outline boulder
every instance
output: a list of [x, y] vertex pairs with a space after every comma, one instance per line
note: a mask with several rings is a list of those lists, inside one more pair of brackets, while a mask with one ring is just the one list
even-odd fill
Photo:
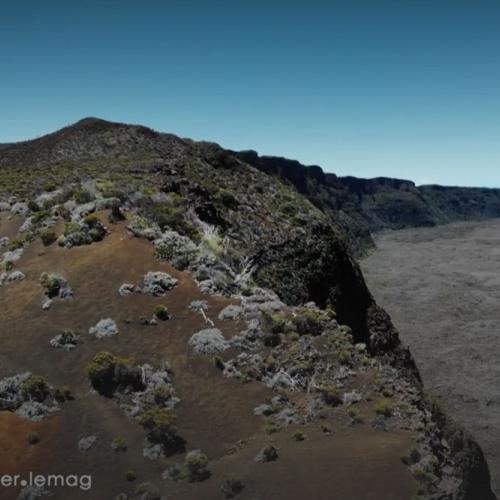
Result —
[[138, 289], [134, 284], [126, 283], [124, 283], [119, 287], [118, 292], [122, 297], [129, 295], [139, 290]]
[[255, 462], [264, 463], [272, 461], [274, 461], [278, 458], [278, 454], [276, 448], [273, 446], [267, 446], [262, 449], [258, 453], [255, 458]]
[[97, 440], [96, 436], [92, 435], [83, 438], [78, 441], [78, 448], [80, 452], [87, 452], [97, 441]]

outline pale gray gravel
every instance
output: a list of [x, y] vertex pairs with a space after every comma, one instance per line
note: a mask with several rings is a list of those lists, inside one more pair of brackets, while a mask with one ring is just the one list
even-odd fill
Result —
[[419, 367], [425, 386], [439, 396], [452, 416], [470, 430], [479, 442], [488, 461], [495, 493], [500, 495], [500, 219], [490, 221], [458, 223], [443, 226], [382, 233], [376, 236], [377, 249], [361, 263], [367, 283], [379, 304], [388, 311], [400, 333], [403, 342], [409, 345]]

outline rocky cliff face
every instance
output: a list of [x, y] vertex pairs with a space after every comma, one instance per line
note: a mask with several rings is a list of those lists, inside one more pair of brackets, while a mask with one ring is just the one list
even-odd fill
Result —
[[[266, 435], [293, 426], [297, 442], [310, 432], [309, 463], [330, 462], [328, 443], [313, 439], [322, 419], [331, 423], [349, 443], [391, 439], [395, 447], [389, 457], [371, 457], [375, 461], [388, 459], [387, 474], [399, 475], [392, 498], [409, 498], [415, 490], [418, 498], [492, 498], [487, 465], [478, 446], [466, 432], [456, 427], [425, 395], [410, 353], [403, 348], [387, 314], [375, 303], [347, 246], [354, 241], [369, 241], [365, 214], [357, 210], [361, 203], [380, 222], [386, 216], [368, 202], [367, 190], [374, 190], [369, 202], [396, 191], [413, 200], [415, 187], [403, 181], [380, 180], [376, 183], [345, 180], [291, 162], [259, 159], [254, 153], [234, 154], [210, 143], [199, 143], [139, 127], [87, 119], [46, 137], [0, 148], [0, 189], [2, 261], [0, 300], [4, 323], [21, 325], [23, 334], [6, 332], [0, 386], [0, 410], [26, 416], [57, 404], [57, 390], [47, 381], [19, 377], [20, 373], [43, 370], [54, 378], [53, 347], [71, 345], [80, 353], [68, 369], [77, 388], [74, 398], [83, 415], [112, 411], [84, 397], [88, 388], [75, 370], [87, 369], [88, 381], [97, 393], [118, 404], [128, 419], [146, 431], [144, 454], [167, 467], [163, 478], [203, 483], [199, 490], [178, 486], [177, 498], [216, 498], [209, 476], [207, 454], [186, 455], [184, 464], [169, 459], [205, 442], [216, 459], [210, 462], [216, 478], [226, 466], [244, 472], [249, 494], [277, 495], [273, 481], [247, 466], [254, 443], [268, 442]], [[74, 329], [86, 328], [93, 339], [78, 350], [78, 336], [65, 332], [42, 345], [38, 339], [54, 328], [65, 329], [71, 316]], [[218, 439], [210, 439], [218, 427], [231, 430], [235, 456], [227, 465]], [[224, 420], [214, 400], [202, 392], [204, 384], [218, 390], [229, 411], [238, 411], [237, 419]], [[152, 339], [137, 340], [136, 328], [154, 325], [165, 334]], [[300, 453], [278, 435], [276, 442], [288, 460], [300, 460]], [[245, 414], [246, 402], [267, 390], [269, 402]], [[135, 455], [128, 458], [154, 483], [156, 468], [148, 468]], [[275, 460], [278, 455], [270, 444], [258, 454], [257, 462]], [[83, 423], [66, 416], [66, 405], [61, 415], [63, 429], [78, 428]], [[135, 425], [125, 424], [115, 412], [116, 424], [141, 442]], [[284, 495], [288, 498], [304, 498], [305, 480]], [[222, 490], [237, 494], [243, 485], [226, 478]], [[38, 332], [24, 317], [25, 299], [37, 320]], [[353, 485], [340, 482], [346, 490], [344, 498], [360, 498]], [[267, 432], [255, 428], [255, 416], [267, 417]], [[210, 429], [196, 421], [199, 413], [215, 423]], [[316, 498], [334, 493], [321, 490], [324, 483], [318, 476]], [[101, 488], [109, 498], [114, 488], [102, 478]], [[158, 368], [158, 353], [175, 360]], [[348, 451], [339, 463], [360, 463]], [[246, 382], [236, 387], [223, 385], [228, 378]], [[62, 307], [72, 308], [73, 315], [58, 315]], [[285, 465], [280, 485], [290, 482]], [[18, 356], [29, 344], [33, 356]], [[172, 304], [157, 303], [160, 297], [172, 297]], [[95, 342], [103, 341], [107, 351], [100, 353]], [[279, 174], [290, 180], [298, 189], [280, 181]], [[35, 289], [45, 293], [38, 307]], [[31, 406], [31, 390], [41, 406]], [[179, 429], [174, 431], [175, 414], [180, 414]], [[152, 320], [143, 310], [155, 306]], [[321, 425], [322, 433], [331, 434], [330, 425]], [[171, 493], [173, 486], [160, 486], [160, 491]], [[99, 300], [104, 290], [112, 297]], [[411, 219], [413, 210], [399, 216]], [[131, 359], [140, 355], [146, 365]], [[379, 498], [387, 493], [384, 481]], [[117, 498], [136, 498], [132, 493]], [[338, 191], [341, 200], [330, 195]]]
[[288, 181], [301, 193], [343, 227], [351, 247], [355, 253], [361, 254], [374, 245], [369, 233], [387, 229], [400, 229], [408, 227], [422, 227], [462, 220], [500, 217], [500, 189], [448, 187], [433, 185], [416, 187], [413, 182], [405, 180], [386, 178], [365, 179], [353, 177], [339, 177], [334, 174], [324, 173], [319, 166], [304, 166], [298, 162], [277, 157], [261, 157], [252, 151], [244, 151], [235, 154], [260, 170]]

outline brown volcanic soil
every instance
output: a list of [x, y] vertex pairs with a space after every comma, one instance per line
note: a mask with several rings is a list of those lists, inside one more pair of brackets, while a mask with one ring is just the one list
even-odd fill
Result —
[[378, 249], [362, 262], [365, 278], [378, 303], [390, 313], [403, 341], [408, 344], [420, 370], [425, 386], [440, 397], [451, 415], [473, 432], [484, 452], [489, 463], [494, 491], [500, 494], [500, 395], [499, 391], [500, 369], [500, 221], [458, 223], [440, 227], [384, 233], [376, 237]]
[[[148, 480], [162, 487], [169, 499], [221, 499], [220, 484], [228, 475], [241, 478], [246, 488], [237, 498], [290, 499], [317, 498], [346, 500], [411, 498], [415, 488], [414, 480], [400, 459], [412, 448], [413, 433], [384, 432], [363, 424], [347, 430], [342, 422], [327, 422], [333, 432], [327, 436], [316, 427], [307, 429], [308, 440], [301, 442], [292, 441], [293, 428], [271, 436], [263, 432], [264, 419], [253, 415], [253, 409], [273, 394], [258, 382], [244, 383], [224, 378], [209, 359], [194, 355], [186, 342], [193, 333], [206, 327], [203, 317], [186, 309], [191, 300], [203, 299], [209, 302], [209, 315], [228, 338], [244, 328], [244, 323], [217, 321], [217, 314], [230, 300], [202, 295], [189, 274], [176, 271], [166, 263], [155, 261], [150, 243], [129, 236], [123, 225], [111, 225], [111, 234], [101, 243], [69, 250], [53, 245], [45, 249], [39, 240], [30, 245], [16, 267], [26, 273], [26, 281], [0, 287], [0, 378], [27, 370], [44, 375], [52, 385], [70, 384], [76, 400], [62, 404], [60, 412], [37, 423], [24, 422], [10, 413], [0, 413], [0, 471], [22, 473], [92, 474], [92, 491], [52, 489], [54, 500], [92, 499], [109, 500], [119, 493], [134, 488], [124, 477], [128, 468], [137, 471], [137, 483]], [[155, 365], [167, 359], [173, 368], [175, 388], [182, 402], [176, 407], [179, 434], [188, 441], [187, 449], [202, 448], [209, 456], [213, 477], [201, 484], [164, 482], [159, 476], [168, 464], [182, 460], [182, 456], [152, 462], [142, 456], [144, 434], [138, 423], [128, 420], [115, 402], [90, 392], [84, 368], [96, 353], [103, 349], [121, 355], [131, 355]], [[148, 270], [165, 270], [179, 279], [179, 285], [162, 299], [139, 294], [121, 298], [117, 291], [122, 282], [139, 283]], [[38, 280], [43, 271], [60, 273], [66, 277], [74, 291], [74, 301], [55, 300], [49, 312], [41, 309], [42, 290]], [[48, 341], [63, 329], [73, 329], [81, 334], [82, 343], [70, 353], [51, 348]], [[98, 340], [87, 335], [88, 328], [104, 317], [112, 317], [118, 324], [120, 332], [116, 337]], [[138, 321], [141, 316], [150, 317], [155, 303], [165, 303], [174, 318], [155, 327], [141, 326]], [[256, 464], [253, 459], [258, 450], [272, 441], [278, 449], [280, 457], [274, 464]], [[97, 442], [85, 455], [77, 450], [78, 439], [92, 434], [97, 435]], [[127, 453], [116, 453], [110, 449], [111, 440], [118, 435], [125, 436], [129, 447]], [[40, 434], [41, 442], [35, 446], [27, 444], [27, 435], [34, 429]], [[4, 214], [0, 216], [0, 236], [11, 230]], [[0, 499], [14, 499], [17, 492], [1, 488]]]

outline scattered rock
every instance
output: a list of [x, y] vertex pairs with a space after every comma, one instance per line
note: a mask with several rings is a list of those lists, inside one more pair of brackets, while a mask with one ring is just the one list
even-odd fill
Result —
[[216, 328], [211, 328], [200, 331], [192, 336], [189, 341], [189, 345], [191, 345], [196, 353], [203, 354], [215, 354], [224, 351], [229, 348], [229, 344], [224, 337], [221, 331]]
[[41, 420], [45, 417], [52, 413], [56, 412], [59, 408], [56, 406], [47, 406], [46, 404], [36, 401], [26, 401], [16, 410], [16, 414], [20, 417], [26, 420], [33, 421], [37, 421]]
[[144, 457], [149, 459], [150, 460], [157, 460], [163, 457], [164, 456], [164, 452], [163, 448], [161, 444], [157, 444], [149, 446], [143, 449], [143, 455]]
[[62, 333], [57, 335], [50, 340], [50, 345], [55, 348], [59, 349], [63, 349], [67, 351], [73, 350], [77, 345], [79, 337], [72, 330], [66, 330]]
[[272, 415], [275, 411], [275, 410], [272, 405], [267, 404], [263, 404], [254, 408], [254, 414], [260, 416], [268, 416]]
[[6, 237], [0, 237], [0, 248], [9, 246], [10, 240], [9, 238], [5, 236]]
[[18, 270], [17, 270], [8, 274], [5, 279], [6, 282], [17, 282], [21, 281], [25, 279], [25, 274]]
[[123, 297], [132, 294], [137, 291], [138, 291], [138, 288], [133, 284], [125, 283], [120, 286], [118, 293]]
[[358, 402], [362, 400], [362, 395], [358, 392], [354, 390], [353, 391], [344, 393], [342, 397], [343, 404], [347, 406], [349, 406]]
[[21, 385], [30, 377], [31, 373], [26, 371], [25, 373], [19, 374], [0, 380], [0, 411], [14, 411], [21, 406], [23, 399], [21, 392]]
[[88, 333], [98, 338], [103, 338], [112, 336], [118, 334], [118, 327], [115, 321], [110, 318], [105, 318], [107, 319], [102, 319], [94, 326], [90, 328]]
[[258, 454], [257, 454], [255, 458], [255, 462], [264, 463], [272, 461], [274, 461], [278, 458], [278, 454], [276, 448], [273, 446], [267, 446], [260, 450]]
[[49, 310], [51, 307], [53, 303], [52, 299], [45, 297], [42, 303], [42, 310]]
[[24, 252], [24, 247], [21, 247], [14, 250], [5, 252], [2, 256], [2, 260], [1, 263], [4, 264], [7, 262], [14, 262], [19, 260], [23, 254]]
[[11, 208], [11, 212], [12, 214], [21, 215], [26, 215], [29, 211], [28, 205], [26, 203], [22, 202], [16, 202]]
[[17, 497], [17, 500], [35, 500], [40, 498], [44, 496], [49, 496], [50, 492], [45, 488], [32, 485], [33, 486], [27, 486], [23, 488]]
[[97, 441], [97, 437], [94, 435], [90, 435], [90, 436], [83, 438], [78, 441], [78, 448], [80, 452], [87, 452]]
[[194, 300], [188, 305], [189, 310], [195, 311], [196, 312], [207, 311], [209, 307], [208, 306], [208, 302], [205, 300]]

